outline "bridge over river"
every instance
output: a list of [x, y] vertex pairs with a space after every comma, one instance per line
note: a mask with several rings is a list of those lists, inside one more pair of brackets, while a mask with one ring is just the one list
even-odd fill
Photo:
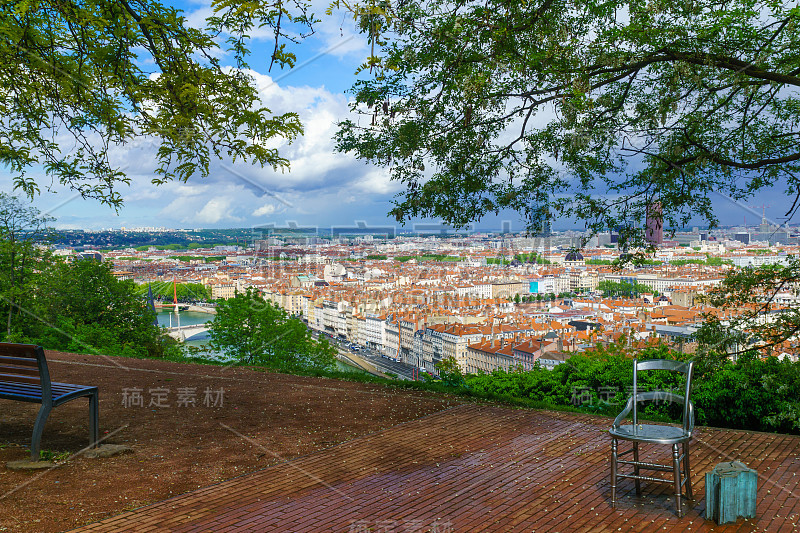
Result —
[[197, 324], [193, 325], [190, 325], [166, 328], [169, 335], [177, 340], [184, 341], [207, 332], [209, 328], [208, 328], [207, 324]]

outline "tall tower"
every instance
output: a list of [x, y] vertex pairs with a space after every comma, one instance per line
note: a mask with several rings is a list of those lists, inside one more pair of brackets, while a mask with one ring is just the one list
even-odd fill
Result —
[[662, 207], [660, 202], [653, 202], [647, 206], [646, 226], [645, 237], [647, 242], [655, 246], [660, 246], [663, 242], [663, 222]]
[[548, 238], [552, 236], [552, 212], [550, 208], [549, 196], [545, 196], [543, 201], [537, 201], [535, 215], [537, 218], [540, 225], [539, 232], [534, 236], [542, 238]]

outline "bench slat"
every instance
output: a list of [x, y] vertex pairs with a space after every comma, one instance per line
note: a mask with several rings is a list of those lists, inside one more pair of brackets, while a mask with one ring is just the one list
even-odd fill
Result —
[[20, 375], [0, 374], [0, 381], [6, 382], [17, 383], [26, 383], [39, 384], [41, 379], [37, 376], [24, 376]]
[[90, 389], [94, 389], [98, 387], [92, 386], [80, 385], [74, 384], [70, 384], [51, 382], [52, 389], [55, 394], [56, 391], [63, 392], [70, 392], [79, 390]]
[[42, 391], [40, 386], [25, 384], [18, 384], [0, 383], [0, 390], [9, 391]]
[[33, 359], [36, 360], [36, 345], [24, 344], [0, 343], [0, 355], [5, 356], [9, 356]]
[[41, 387], [39, 385], [23, 383], [18, 383], [0, 382], [0, 390], [13, 391], [25, 391], [32, 390], [41, 391]]
[[[94, 386], [83, 385], [77, 384], [73, 384], [57, 382], [51, 382], [52, 389], [55, 390], [57, 389], [72, 390], [87, 388], [97, 388]], [[19, 384], [15, 383], [11, 386], [15, 387], [19, 386], [26, 387], [31, 387], [40, 388], [40, 386], [36, 384], [21, 383]], [[10, 385], [10, 383], [0, 378], [0, 386], [5, 385]]]
[[35, 368], [3, 365], [0, 360], [0, 374], [15, 374], [33, 376], [39, 376], [39, 371]]
[[[85, 389], [98, 388], [94, 386], [90, 386], [73, 384], [51, 382], [51, 389], [54, 391], [62, 391], [66, 392]], [[41, 389], [40, 385], [36, 384], [19, 382], [21, 383], [13, 383], [0, 379], [0, 387], [4, 387], [14, 389], [20, 388], [21, 389]]]
[[[12, 387], [0, 385], [0, 398], [8, 398], [12, 399], [20, 397], [24, 397], [32, 401], [40, 402], [42, 397], [42, 392], [40, 387], [27, 386], [23, 387]], [[63, 397], [79, 392], [90, 391], [96, 389], [96, 387], [76, 386], [71, 386], [68, 388], [63, 388], [57, 391], [53, 390], [52, 395], [53, 401], [57, 403]]]
[[28, 396], [41, 398], [41, 387], [26, 387], [14, 386], [14, 387], [2, 384], [0, 384], [0, 397], [7, 394]]
[[90, 418], [90, 445], [97, 447], [99, 440], [99, 428], [98, 410], [99, 388], [72, 384], [52, 382], [50, 376], [43, 347], [33, 345], [0, 343], [0, 399], [5, 399], [43, 404], [35, 423], [30, 447], [31, 461], [38, 461], [43, 427], [51, 409], [79, 397], [88, 397]]
[[16, 397], [18, 396], [35, 399], [40, 402], [41, 400], [41, 391], [31, 391], [11, 390], [7, 391], [0, 389], [0, 398], [12, 397]]
[[23, 366], [37, 368], [38, 370], [38, 364], [35, 358], [8, 356], [0, 354], [0, 364], [10, 364]]

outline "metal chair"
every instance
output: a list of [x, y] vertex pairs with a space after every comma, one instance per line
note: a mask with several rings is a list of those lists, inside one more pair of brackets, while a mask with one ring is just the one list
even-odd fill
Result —
[[[654, 477], [640, 475], [640, 469], [672, 472], [676, 508], [679, 517], [683, 516], [681, 504], [682, 488], [686, 484], [686, 499], [693, 500], [690, 475], [689, 444], [694, 427], [694, 408], [689, 399], [692, 378], [693, 362], [685, 363], [669, 360], [658, 360], [640, 361], [634, 360], [633, 385], [633, 394], [628, 400], [625, 408], [616, 418], [609, 432], [612, 438], [611, 471], [611, 506], [615, 507], [618, 480], [624, 478], [634, 479], [637, 496], [641, 495], [640, 480], [662, 482], [670, 480]], [[640, 424], [638, 420], [637, 405], [640, 401], [660, 401], [677, 402], [683, 405], [682, 427], [651, 424]], [[647, 370], [664, 370], [680, 372], [686, 374], [686, 384], [683, 396], [665, 391], [638, 392], [637, 372]], [[639, 443], [672, 445], [672, 465], [657, 464], [639, 461]], [[632, 442], [633, 448], [618, 454], [618, 443], [620, 439]], [[633, 474], [623, 474], [618, 472], [618, 465], [633, 465]], [[632, 411], [632, 424], [621, 423]], [[633, 453], [633, 460], [621, 460], [620, 457]]]

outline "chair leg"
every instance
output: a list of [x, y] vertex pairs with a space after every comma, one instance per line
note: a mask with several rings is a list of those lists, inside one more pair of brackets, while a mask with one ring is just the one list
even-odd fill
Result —
[[[635, 465], [634, 466], [634, 475], [638, 476], [640, 475], [640, 471], [638, 463], [639, 461], [639, 442], [633, 442], [633, 457]], [[639, 479], [635, 479], [635, 487], [637, 496], [641, 496], [641, 484]]]
[[682, 518], [681, 495], [681, 473], [680, 466], [679, 445], [674, 443], [672, 447], [673, 455], [673, 464], [674, 486], [674, 491], [676, 507], [679, 519]]
[[42, 433], [50, 412], [52, 408], [48, 405], [42, 404], [36, 419], [35, 422], [31, 442], [31, 461], [38, 461], [40, 458], [40, 445]]
[[90, 413], [89, 415], [90, 419], [89, 423], [90, 437], [90, 447], [97, 447], [99, 443], [99, 393], [97, 394], [93, 394], [89, 396], [89, 409]]
[[611, 469], [611, 505], [613, 509], [615, 507], [616, 499], [617, 469], [617, 459], [618, 443], [617, 439], [612, 437]]
[[686, 487], [686, 495], [688, 500], [694, 501], [691, 480], [691, 473], [689, 453], [689, 443], [685, 442], [683, 445], [683, 452], [684, 456], [683, 460], [684, 464], [684, 472]]

